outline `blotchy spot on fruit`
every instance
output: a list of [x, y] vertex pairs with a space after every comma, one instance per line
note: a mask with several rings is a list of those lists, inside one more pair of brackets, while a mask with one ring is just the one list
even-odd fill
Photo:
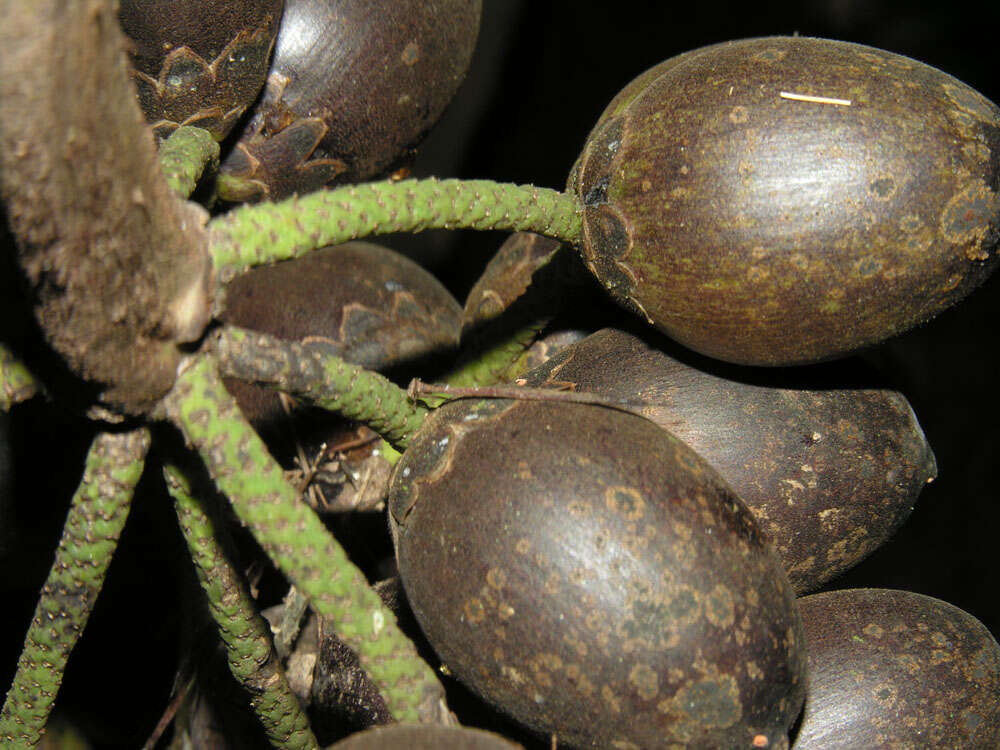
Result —
[[485, 609], [482, 601], [477, 598], [473, 598], [466, 601], [464, 608], [464, 612], [467, 620], [471, 623], [476, 624], [482, 622], [485, 617]]
[[635, 488], [627, 487], [612, 487], [607, 489], [605, 495], [608, 508], [614, 512], [621, 515], [624, 519], [632, 521], [641, 519], [644, 512], [645, 502], [640, 494]]
[[761, 51], [754, 56], [754, 59], [763, 62], [777, 62], [782, 60], [787, 54], [785, 50], [770, 48]]
[[486, 580], [490, 587], [497, 589], [503, 588], [506, 578], [506, 574], [502, 569], [496, 568], [491, 568], [486, 575]]
[[734, 618], [734, 597], [730, 590], [720, 584], [714, 587], [706, 598], [705, 605], [705, 613], [708, 620], [717, 627], [727, 629], [732, 626]]
[[738, 685], [730, 675], [718, 675], [717, 679], [707, 679], [692, 684], [679, 690], [673, 700], [675, 710], [679, 713], [686, 714], [699, 725], [720, 728], [729, 727], [739, 721], [742, 712], [740, 706]]
[[401, 55], [401, 60], [408, 66], [414, 65], [418, 60], [420, 56], [420, 46], [416, 41], [412, 41], [406, 45]]
[[628, 678], [629, 682], [636, 690], [639, 697], [645, 700], [653, 700], [658, 694], [659, 686], [657, 673], [647, 665], [643, 664], [637, 664], [631, 671]]
[[889, 200], [895, 194], [896, 188], [895, 180], [890, 176], [883, 176], [872, 181], [869, 185], [869, 193], [877, 200]]
[[969, 259], [981, 261], [987, 260], [996, 243], [995, 237], [991, 246], [983, 246], [991, 225], [991, 221], [995, 222], [1000, 205], [997, 195], [984, 184], [976, 183], [957, 194], [948, 202], [941, 216], [940, 226], [943, 237], [949, 242], [967, 245], [966, 254]]
[[900, 219], [899, 226], [902, 231], [908, 234], [916, 232], [923, 226], [923, 222], [919, 215], [913, 214], [906, 214]]
[[746, 107], [742, 106], [737, 106], [732, 108], [729, 114], [729, 120], [735, 124], [745, 124], [749, 119], [749, 113]]
[[957, 108], [987, 122], [993, 122], [994, 113], [989, 101], [984, 97], [966, 86], [962, 86], [947, 83], [942, 86], [946, 95]]

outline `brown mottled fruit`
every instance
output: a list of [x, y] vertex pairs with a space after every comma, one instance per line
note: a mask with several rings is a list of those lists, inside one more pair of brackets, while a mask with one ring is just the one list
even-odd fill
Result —
[[871, 750], [898, 750], [902, 748], [948, 748], [952, 750], [983, 750], [1000, 747], [1000, 647], [983, 624], [971, 615], [948, 603], [915, 593], [891, 590], [859, 589], [820, 593], [798, 600], [807, 638], [809, 685], [804, 715], [794, 746], [795, 750], [839, 750], [844, 747]]
[[803, 37], [773, 37], [730, 42], [686, 53], [646, 72], [624, 90], [602, 114], [570, 176], [568, 189], [584, 204], [583, 255], [589, 267], [617, 300], [686, 346], [705, 354], [744, 365], [800, 364], [832, 358], [881, 341], [930, 318], [968, 294], [995, 268], [1000, 227], [1000, 109], [980, 94], [941, 71], [902, 56], [855, 44]]
[[607, 328], [556, 354], [546, 363], [522, 376], [529, 386], [571, 382], [579, 390], [631, 402], [629, 408], [653, 421], [687, 444], [716, 469], [754, 513], [774, 543], [797, 594], [811, 590], [861, 561], [890, 537], [907, 518], [921, 489], [936, 476], [936, 460], [904, 395], [878, 385], [878, 380], [857, 362], [790, 372], [724, 367], [708, 360], [693, 366], [628, 333]]
[[531, 401], [467, 400], [446, 405], [430, 416], [395, 468], [389, 501], [401, 578], [416, 618], [448, 670], [493, 705], [534, 730], [558, 736], [560, 745], [593, 748], [756, 747], [787, 748], [787, 733], [804, 696], [804, 656], [793, 594], [776, 556], [751, 515], [715, 471], [686, 446], [649, 421], [621, 411], [585, 405]]
[[219, 196], [230, 201], [273, 199], [309, 192], [330, 184], [362, 181], [388, 172], [411, 152], [444, 111], [465, 76], [477, 38], [482, 0], [399, 0], [389, 3], [372, 3], [365, 0], [288, 0], [263, 98], [231, 154], [223, 163], [218, 186]]
[[283, 0], [121, 0], [118, 19], [132, 43], [130, 55], [140, 105], [158, 137], [165, 137], [180, 125], [191, 125], [206, 129], [218, 140], [222, 140], [259, 93], [264, 83], [283, 8]]
[[[457, 347], [460, 328], [461, 308], [447, 290], [427, 271], [404, 256], [384, 247], [364, 242], [353, 242], [322, 249], [294, 260], [255, 269], [231, 282], [226, 289], [226, 309], [221, 317], [225, 322], [292, 340], [320, 337], [336, 344], [341, 356], [349, 362], [380, 371]], [[244, 411], [259, 428], [283, 417], [284, 411], [277, 396], [266, 388], [226, 380]]]
[[354, 735], [331, 746], [329, 750], [514, 750], [523, 747], [499, 736], [482, 730], [464, 727], [424, 724], [426, 725], [398, 725], [374, 728]]

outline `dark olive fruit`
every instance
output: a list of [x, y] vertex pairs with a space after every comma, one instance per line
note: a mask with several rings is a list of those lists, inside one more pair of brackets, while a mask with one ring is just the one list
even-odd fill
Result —
[[876, 386], [860, 363], [810, 369], [789, 382], [785, 372], [729, 368], [719, 374], [687, 364], [633, 335], [607, 328], [556, 354], [541, 367], [521, 375], [528, 386], [543, 386], [554, 381], [575, 383], [576, 389], [634, 403], [630, 408], [670, 431], [712, 465], [754, 513], [777, 548], [796, 593], [809, 591], [861, 561], [890, 537], [908, 516], [921, 489], [937, 475], [934, 456], [906, 398], [896, 391]]
[[426, 725], [397, 725], [374, 728], [354, 735], [331, 746], [328, 750], [402, 750], [515, 750], [522, 747], [499, 736], [482, 730], [464, 727], [424, 724]]
[[709, 465], [651, 421], [620, 411], [585, 405], [532, 401], [466, 400], [444, 406], [429, 417], [394, 470], [389, 499], [401, 579], [418, 622], [448, 670], [494, 706], [536, 731], [557, 736], [561, 746], [612, 748], [735, 747], [787, 748], [787, 733], [804, 697], [804, 655], [792, 591], [778, 559], [748, 510]]
[[119, 17], [124, 31], [131, 41], [130, 57], [141, 107], [159, 137], [165, 137], [180, 125], [193, 125], [209, 130], [217, 140], [222, 140], [259, 93], [264, 83], [283, 8], [283, 0], [120, 0]]
[[228, 201], [274, 199], [309, 192], [333, 183], [357, 182], [388, 172], [415, 147], [444, 111], [466, 74], [478, 33], [482, 0], [399, 0], [374, 4], [366, 0], [288, 0], [263, 98], [233, 151], [223, 163], [218, 188], [220, 196]]
[[956, 750], [983, 750], [1000, 747], [1000, 647], [983, 624], [971, 615], [948, 603], [915, 593], [890, 590], [858, 589], [819, 593], [798, 600], [807, 638], [809, 685], [805, 711], [794, 746], [795, 750], [937, 748]]
[[[280, 264], [255, 269], [231, 282], [226, 289], [226, 308], [221, 318], [226, 322], [291, 340], [320, 337], [335, 343], [344, 359], [370, 369], [384, 370], [457, 346], [460, 330], [461, 308], [447, 290], [427, 271], [404, 256], [386, 248], [366, 242], [353, 242], [323, 249]], [[227, 382], [246, 414], [259, 426], [279, 418], [285, 413], [277, 396], [267, 389], [235, 381]]]
[[836, 357], [883, 340], [927, 320], [965, 296], [994, 269], [1000, 228], [1000, 109], [972, 89], [940, 71], [899, 55], [855, 44], [802, 37], [773, 37], [725, 43], [690, 52], [651, 69], [627, 87], [602, 114], [570, 176], [569, 188], [584, 204], [583, 256], [591, 269], [616, 299], [683, 344], [711, 356], [747, 365], [801, 364]]

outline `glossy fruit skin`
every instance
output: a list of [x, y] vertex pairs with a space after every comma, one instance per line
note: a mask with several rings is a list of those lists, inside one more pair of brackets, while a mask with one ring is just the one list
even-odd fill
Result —
[[208, 130], [216, 140], [222, 140], [257, 96], [264, 83], [284, 4], [282, 0], [122, 0], [119, 9], [120, 23], [133, 44], [130, 54], [140, 105], [158, 137], [166, 137], [180, 125], [194, 125]]
[[374, 728], [354, 735], [331, 746], [330, 750], [516, 750], [522, 746], [506, 740], [498, 735], [481, 730], [466, 727], [434, 725], [397, 725]]
[[[724, 43], [690, 52], [656, 66], [627, 87], [602, 114], [570, 176], [569, 188], [584, 204], [584, 239], [581, 250], [589, 267], [616, 299], [683, 344], [710, 356], [745, 365], [802, 364], [840, 356], [883, 340], [927, 320], [964, 297], [994, 269], [1000, 229], [1000, 111], [992, 102], [945, 73], [907, 58], [860, 45], [802, 37], [772, 37]], [[825, 97], [821, 102], [800, 100], [801, 95]]]
[[303, 194], [331, 184], [362, 181], [390, 172], [401, 159], [405, 159], [438, 119], [464, 79], [478, 34], [482, 0], [401, 0], [374, 4], [365, 0], [288, 0], [263, 97], [229, 157], [223, 162], [219, 185], [220, 196], [227, 200], [277, 200], [296, 193]]
[[[356, 365], [384, 371], [457, 347], [460, 330], [461, 308], [449, 292], [427, 271], [401, 254], [368, 242], [353, 242], [323, 249], [277, 265], [257, 268], [233, 280], [227, 287], [222, 321], [290, 340], [320, 337], [336, 343], [341, 357]], [[284, 417], [284, 410], [277, 396], [271, 390], [227, 379], [227, 386], [258, 429]]]
[[940, 748], [975, 750], [1000, 747], [1000, 647], [980, 621], [957, 607], [927, 596], [896, 590], [856, 589], [815, 594], [798, 600], [808, 642], [809, 688], [803, 720], [793, 747], [797, 750]]
[[554, 355], [548, 362], [522, 375], [526, 385], [543, 388], [554, 381], [574, 383], [577, 391], [598, 393], [612, 399], [636, 402], [628, 407], [668, 430], [712, 465], [751, 509], [777, 549], [797, 595], [813, 590], [864, 559], [893, 534], [909, 515], [922, 488], [936, 476], [936, 459], [905, 396], [879, 384], [879, 380], [856, 362], [793, 372], [722, 367], [712, 360], [684, 361], [656, 347], [658, 336], [647, 341], [617, 329], [604, 329]]
[[706, 462], [651, 422], [620, 411], [576, 404], [464, 400], [447, 405], [431, 415], [395, 468], [389, 500], [401, 578], [418, 622], [447, 668], [487, 701], [538, 732], [558, 734], [560, 745], [607, 748], [750, 747], [755, 737], [767, 738], [769, 748], [787, 748], [787, 728], [798, 713], [804, 689], [804, 659], [792, 593], [776, 557], [748, 511]]

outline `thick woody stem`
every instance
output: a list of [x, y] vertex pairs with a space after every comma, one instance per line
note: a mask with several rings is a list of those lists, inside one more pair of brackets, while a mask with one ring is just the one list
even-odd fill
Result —
[[240, 207], [210, 222], [212, 258], [223, 282], [251, 267], [293, 258], [324, 246], [378, 234], [420, 231], [431, 228], [530, 231], [578, 245], [582, 230], [580, 206], [573, 196], [550, 189], [485, 181], [439, 180], [433, 178], [424, 180], [386, 181], [322, 191], [276, 203]]
[[322, 340], [299, 342], [286, 341], [266, 334], [227, 325], [220, 331], [215, 347], [223, 375], [273, 387], [318, 406], [365, 424], [384, 438], [396, 449], [403, 450], [426, 416], [427, 410], [408, 399], [406, 392], [381, 375], [349, 363], [339, 357], [330, 343]]
[[153, 139], [140, 111], [129, 75], [115, 1], [0, 0], [0, 192], [17, 246], [18, 261], [30, 287], [34, 313], [47, 340], [79, 377], [103, 387], [103, 401], [121, 412], [146, 413], [171, 386], [181, 357], [175, 343], [199, 339], [209, 319], [212, 278], [203, 224], [208, 215], [201, 208], [181, 201], [171, 190], [161, 172]]
[[445, 694], [432, 669], [419, 657], [413, 644], [399, 629], [394, 616], [369, 587], [363, 574], [348, 561], [346, 554], [312, 510], [298, 499], [298, 492], [285, 480], [282, 472], [222, 384], [213, 359], [203, 354], [188, 366], [164, 401], [167, 414], [199, 453], [219, 489], [231, 500], [234, 510], [282, 572], [308, 597], [317, 613], [332, 620], [340, 637], [353, 649], [382, 694], [391, 713], [399, 721], [435, 721], [440, 719]]
[[73, 500], [51, 571], [42, 589], [38, 605], [27, 634], [15, 677], [0, 715], [0, 744], [6, 748], [26, 748], [35, 746], [39, 741], [59, 688], [68, 656], [82, 633], [102, 584], [127, 516], [134, 488], [140, 477], [149, 443], [149, 432], [145, 428], [125, 433], [102, 433], [95, 438], [87, 458], [83, 478]]
[[166, 466], [164, 472], [168, 489], [174, 500], [181, 528], [196, 568], [199, 581], [207, 597], [210, 611], [226, 649], [231, 671], [250, 696], [251, 705], [272, 745], [283, 750], [310, 750], [319, 746], [302, 708], [291, 689], [271, 644], [268, 625], [258, 612], [241, 576], [231, 563], [226, 551], [230, 546], [227, 532], [191, 493], [190, 485], [184, 473], [177, 466]]
[[160, 146], [159, 154], [161, 167], [169, 185], [180, 197], [187, 198], [194, 190], [205, 169], [211, 165], [218, 166], [220, 150], [219, 145], [208, 131], [197, 127], [183, 126], [176, 129]]
[[40, 385], [22, 361], [9, 349], [4, 345], [0, 343], [0, 413], [7, 411], [14, 405], [35, 395], [40, 389]]

